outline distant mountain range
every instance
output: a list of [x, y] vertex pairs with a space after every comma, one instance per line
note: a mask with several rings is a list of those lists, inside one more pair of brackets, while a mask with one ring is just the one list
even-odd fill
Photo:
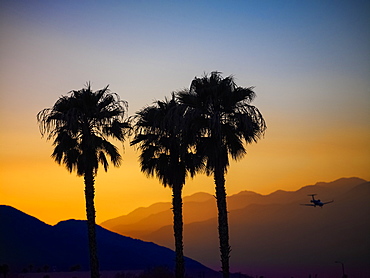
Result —
[[[290, 192], [279, 190], [268, 195], [262, 195], [247, 191], [228, 197], [228, 204], [231, 247], [231, 263], [232, 271], [239, 271], [253, 276], [260, 275], [271, 277], [287, 277], [303, 275], [306, 277], [317, 274], [321, 277], [341, 277], [341, 264], [335, 261], [342, 262], [349, 277], [370, 277], [370, 183], [360, 178], [344, 178], [328, 183], [321, 182], [314, 185], [305, 186], [298, 190]], [[184, 253], [214, 269], [220, 269], [217, 227], [217, 214], [215, 197], [206, 193], [198, 193], [184, 199]], [[173, 249], [172, 212], [170, 203], [157, 203], [145, 208], [139, 208], [128, 214], [103, 222], [101, 226], [123, 235], [153, 242]], [[333, 203], [326, 205], [322, 208], [303, 206], [299, 204], [309, 203], [311, 198], [307, 194], [318, 194], [316, 198], [326, 201], [334, 199]]]
[[[31, 264], [34, 269], [39, 268], [43, 269], [46, 264], [50, 271], [68, 271], [74, 266], [79, 266], [79, 270], [84, 271], [88, 270], [89, 264], [87, 229], [85, 221], [69, 220], [61, 222], [54, 226], [49, 225], [10, 206], [0, 205], [0, 264], [8, 264], [12, 272], [21, 272], [24, 268], [28, 269]], [[153, 243], [127, 237], [111, 232], [97, 225], [98, 254], [101, 270], [144, 270], [151, 267], [161, 266], [174, 267], [174, 252], [168, 248], [157, 245]], [[186, 272], [195, 274], [202, 273], [211, 277], [219, 277], [218, 273], [191, 259], [186, 258]]]

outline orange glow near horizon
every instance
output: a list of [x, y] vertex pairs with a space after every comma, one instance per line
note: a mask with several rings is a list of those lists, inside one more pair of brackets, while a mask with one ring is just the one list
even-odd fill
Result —
[[[231, 163], [226, 179], [226, 183], [228, 195], [232, 195], [244, 190], [254, 191], [261, 194], [268, 194], [279, 189], [291, 191], [296, 190], [303, 186], [321, 181], [330, 181], [343, 177], [357, 176], [369, 180], [368, 164], [370, 155], [367, 146], [369, 134], [364, 134], [355, 138], [342, 137], [333, 143], [330, 138], [338, 138], [338, 133], [326, 134], [327, 139], [309, 143], [297, 140], [281, 142], [272, 138], [268, 135], [258, 143], [248, 146], [248, 154], [240, 161]], [[75, 173], [70, 173], [62, 166], [56, 164], [50, 157], [52, 150], [51, 142], [43, 139], [35, 132], [36, 138], [23, 145], [17, 150], [3, 150], [1, 157], [1, 185], [0, 189], [1, 203], [10, 205], [32, 215], [49, 224], [53, 224], [70, 218], [85, 219], [84, 186], [82, 177], [77, 177]], [[101, 168], [96, 178], [96, 194], [95, 201], [97, 213], [97, 223], [128, 213], [138, 207], [143, 206], [148, 206], [156, 202], [171, 202], [171, 190], [162, 186], [156, 178], [149, 178], [141, 173], [136, 151], [125, 143], [126, 148], [123, 157], [123, 162], [120, 168], [110, 167], [106, 173]], [[214, 194], [213, 178], [201, 174], [187, 181], [183, 193], [185, 197], [200, 191]], [[350, 138], [353, 143], [353, 148], [342, 148]], [[8, 138], [5, 143], [17, 142], [17, 138]], [[30, 153], [25, 155], [25, 148], [29, 148]]]

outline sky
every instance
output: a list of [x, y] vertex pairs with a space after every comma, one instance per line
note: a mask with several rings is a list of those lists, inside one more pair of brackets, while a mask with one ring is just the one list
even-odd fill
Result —
[[[231, 195], [247, 189], [266, 195], [278, 189], [292, 190], [321, 181], [329, 182], [342, 177], [359, 177], [370, 181], [370, 1], [247, 1], [86, 1], [0, 0], [0, 204], [10, 205], [53, 225], [62, 220], [71, 219], [85, 219], [84, 185], [82, 178], [70, 173], [50, 158], [53, 149], [51, 142], [41, 137], [35, 115], [42, 109], [53, 106], [59, 97], [84, 87], [87, 82], [91, 82], [93, 90], [98, 90], [109, 84], [110, 89], [128, 102], [130, 116], [145, 106], [170, 96], [171, 92], [188, 88], [193, 78], [218, 70], [225, 76], [233, 75], [238, 86], [247, 87], [253, 86], [257, 96], [253, 104], [259, 108], [268, 126], [265, 136], [257, 143], [247, 147], [248, 154], [240, 161], [231, 163], [226, 179], [227, 194]], [[110, 167], [106, 174], [101, 168], [96, 178], [96, 196], [97, 223], [128, 213], [138, 207], [171, 200], [171, 190], [162, 186], [155, 178], [149, 178], [140, 172], [137, 151], [130, 146], [129, 139], [124, 143], [116, 142], [123, 156], [121, 168]], [[183, 191], [184, 197], [199, 191], [214, 193], [213, 178], [198, 174], [193, 180], [188, 180]]]

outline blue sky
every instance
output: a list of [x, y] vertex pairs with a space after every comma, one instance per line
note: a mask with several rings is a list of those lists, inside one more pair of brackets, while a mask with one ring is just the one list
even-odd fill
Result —
[[[370, 60], [367, 54], [370, 48], [369, 35], [370, 22], [368, 18], [369, 4], [363, 1], [160, 1], [2, 1], [2, 23], [1, 36], [6, 39], [2, 42], [2, 54], [5, 72], [13, 80], [23, 74], [37, 87], [47, 79], [49, 83], [57, 84], [62, 92], [80, 87], [90, 79], [98, 88], [108, 83], [133, 103], [135, 110], [145, 103], [188, 85], [193, 77], [214, 70], [223, 71], [226, 75], [234, 74], [241, 85], [258, 87], [274, 83], [280, 87], [273, 90], [284, 90], [283, 86], [294, 84], [300, 79], [310, 80], [320, 77], [328, 78], [344, 76], [348, 78], [365, 80], [370, 67]], [[150, 97], [138, 97], [139, 92]], [[134, 90], [135, 99], [129, 98]], [[287, 95], [286, 101], [291, 101]]]

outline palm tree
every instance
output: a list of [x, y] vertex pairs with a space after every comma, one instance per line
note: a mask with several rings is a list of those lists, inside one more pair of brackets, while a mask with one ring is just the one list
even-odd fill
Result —
[[168, 186], [172, 189], [173, 197], [172, 201], [173, 207], [174, 234], [175, 242], [176, 262], [175, 273], [177, 278], [183, 278], [185, 272], [183, 252], [183, 231], [182, 208], [182, 191], [186, 178], [189, 174], [192, 178], [202, 167], [201, 161], [197, 159], [197, 155], [193, 153], [186, 141], [185, 126], [184, 116], [186, 112], [175, 100], [172, 94], [172, 100], [158, 101], [151, 106], [145, 108], [136, 113], [135, 137], [130, 145], [137, 145], [141, 152], [140, 157], [141, 171], [150, 176], [156, 176], [165, 187]]
[[261, 114], [258, 109], [250, 104], [255, 96], [252, 88], [245, 88], [236, 86], [232, 76], [223, 78], [220, 72], [212, 72], [209, 77], [206, 75], [201, 78], [195, 78], [192, 82], [189, 90], [184, 90], [177, 93], [178, 101], [189, 108], [187, 115], [193, 119], [192, 128], [197, 143], [196, 147], [197, 151], [204, 158], [206, 166], [206, 173], [214, 176], [218, 213], [218, 226], [223, 278], [229, 278], [229, 261], [230, 253], [228, 223], [225, 182], [225, 177], [229, 164], [229, 156], [235, 160], [241, 159], [246, 153], [245, 143], [255, 142], [263, 135], [266, 128], [265, 122]]
[[108, 141], [109, 137], [123, 141], [130, 128], [130, 124], [125, 118], [125, 114], [127, 110], [127, 103], [121, 100], [117, 94], [110, 92], [108, 86], [93, 93], [89, 82], [86, 87], [77, 91], [71, 91], [69, 95], [60, 97], [52, 108], [47, 108], [40, 111], [37, 115], [37, 120], [39, 124], [41, 135], [48, 135], [47, 139], [53, 139], [54, 150], [51, 157], [59, 164], [64, 164], [69, 172], [76, 171], [78, 176], [84, 176], [86, 208], [90, 256], [91, 278], [99, 278], [99, 265], [98, 261], [95, 228], [95, 216], [94, 197], [95, 193], [94, 182], [97, 172], [99, 164], [103, 165], [105, 171], [107, 171], [109, 164], [107, 158], [108, 156], [114, 166], [119, 166], [121, 162], [121, 156], [119, 153], [118, 148]]
[[4, 264], [0, 265], [0, 273], [2, 273], [4, 278], [6, 278], [8, 273], [9, 273], [10, 269], [8, 264]]

